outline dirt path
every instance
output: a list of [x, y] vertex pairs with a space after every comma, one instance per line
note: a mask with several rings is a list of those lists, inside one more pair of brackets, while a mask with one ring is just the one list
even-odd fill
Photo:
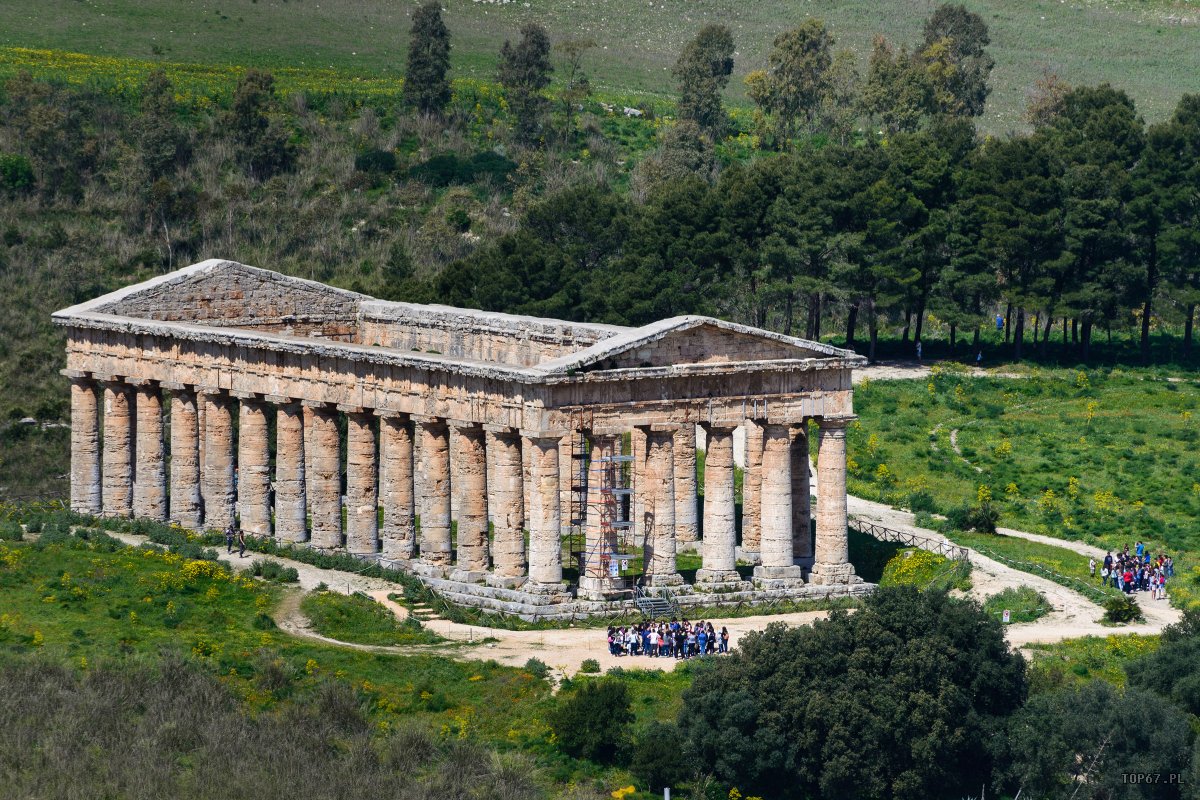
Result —
[[[892, 361], [880, 361], [865, 367], [854, 370], [852, 380], [856, 385], [866, 378], [872, 381], [881, 380], [924, 379], [932, 374], [932, 368], [938, 361], [894, 360]], [[1018, 373], [977, 367], [971, 367], [968, 374], [973, 377], [995, 377], [1020, 378], [1025, 376]], [[958, 366], [962, 362], [953, 362]]]

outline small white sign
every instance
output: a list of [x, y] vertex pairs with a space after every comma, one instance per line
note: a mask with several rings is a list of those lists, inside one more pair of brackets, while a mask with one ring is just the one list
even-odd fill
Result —
[[1004, 609], [1002, 616], [1002, 620], [1004, 624], [1010, 624], [1011, 614], [1010, 610]]

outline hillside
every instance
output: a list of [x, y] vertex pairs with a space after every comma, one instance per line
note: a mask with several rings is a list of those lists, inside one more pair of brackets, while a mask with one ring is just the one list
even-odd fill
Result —
[[[328, 68], [373, 76], [395, 77], [401, 75], [413, 3], [354, 0], [55, 0], [34, 4], [0, 2], [0, 45], [51, 48], [101, 55], [180, 62]], [[898, 44], [917, 40], [922, 21], [938, 5], [930, 0], [816, 0], [801, 4], [778, 0], [664, 0], [639, 4], [634, 14], [623, 0], [446, 0], [447, 20], [454, 38], [453, 61], [458, 77], [492, 78], [498, 45], [528, 21], [542, 22], [554, 38], [592, 38], [599, 45], [586, 59], [597, 86], [605, 91], [664, 95], [672, 91], [670, 68], [684, 42], [704, 23], [721, 20], [732, 28], [738, 49], [730, 99], [745, 103], [742, 76], [761, 66], [774, 35], [810, 15], [823, 17], [842, 46], [853, 48], [864, 64], [874, 35], [880, 32]], [[1075, 85], [1110, 82], [1128, 91], [1149, 121], [1167, 117], [1181, 93], [1200, 91], [1200, 4], [1190, 0], [1061, 0], [973, 0], [965, 5], [982, 15], [990, 30], [996, 67], [993, 77], [994, 92], [980, 128], [996, 134], [1018, 128], [1027, 90], [1047, 64]]]

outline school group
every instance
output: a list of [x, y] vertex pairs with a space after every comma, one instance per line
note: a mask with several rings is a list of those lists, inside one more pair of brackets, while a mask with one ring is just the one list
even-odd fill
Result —
[[[1166, 581], [1174, 576], [1174, 567], [1173, 558], [1160, 553], [1155, 557], [1147, 550], [1142, 542], [1137, 541], [1132, 554], [1128, 544], [1114, 556], [1112, 553], [1106, 553], [1101, 566], [1100, 573], [1102, 584], [1115, 586], [1121, 591], [1127, 594], [1137, 591], [1148, 591], [1153, 600], [1166, 599]], [[1094, 558], [1089, 561], [1090, 574], [1095, 577], [1096, 572], [1096, 562]]]
[[628, 655], [632, 656], [669, 657], [684, 659], [703, 655], [728, 652], [730, 635], [726, 627], [722, 627], [718, 634], [710, 622], [699, 621], [693, 624], [687, 621], [672, 620], [668, 622], [644, 622], [636, 625], [608, 628], [608, 641], [611, 654], [617, 656]]

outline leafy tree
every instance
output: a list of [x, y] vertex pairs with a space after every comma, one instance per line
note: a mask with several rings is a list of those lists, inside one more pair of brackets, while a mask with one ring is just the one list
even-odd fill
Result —
[[1027, 101], [1023, 119], [1036, 129], [1047, 127], [1062, 113], [1065, 97], [1072, 87], [1055, 72], [1048, 67], [1043, 67], [1042, 73], [1027, 94]]
[[[1105, 681], [1093, 680], [1077, 688], [1069, 688], [1035, 696], [1009, 720], [1005, 737], [998, 737], [997, 778], [1003, 789], [1029, 797], [1142, 798], [1180, 798], [1181, 786], [1166, 779], [1168, 773], [1180, 773], [1189, 760], [1191, 734], [1185, 714], [1165, 700], [1147, 691], [1129, 687], [1122, 693]], [[1160, 774], [1163, 779], [1154, 784], [1132, 784], [1125, 779], [1129, 773]]]
[[905, 131], [915, 131], [923, 119], [934, 110], [934, 87], [926, 70], [902, 48], [897, 53], [882, 36], [876, 36], [869, 61], [867, 78], [861, 92], [860, 103], [862, 111], [878, 121], [890, 135]]
[[431, 0], [414, 11], [409, 45], [403, 93], [404, 101], [424, 113], [441, 112], [451, 100], [451, 85], [448, 77], [451, 45], [449, 31], [443, 20], [440, 0]]
[[568, 137], [573, 136], [575, 128], [574, 117], [577, 107], [592, 94], [591, 84], [583, 68], [583, 58], [586, 53], [597, 46], [596, 40], [588, 38], [562, 40], [552, 47], [563, 59], [565, 68], [564, 81], [560, 96], [565, 119], [565, 130]]
[[998, 621], [988, 618], [975, 603], [954, 600], [941, 592], [920, 592], [904, 587], [878, 590], [855, 615], [839, 611], [810, 627], [789, 628], [777, 623], [744, 638], [735, 654], [696, 676], [693, 686], [686, 690], [679, 725], [695, 758], [711, 766], [718, 778], [749, 793], [778, 798], [961, 798], [964, 787], [981, 785], [992, 772], [987, 743], [1001, 722], [1023, 703], [1026, 689], [1023, 658], [1008, 649]]
[[680, 96], [677, 111], [679, 119], [694, 121], [707, 135], [718, 140], [728, 127], [728, 118], [724, 109], [721, 95], [728, 83], [733, 69], [734, 42], [729, 27], [712, 23], [704, 27], [684, 47], [673, 69], [673, 74], [679, 84]]
[[549, 84], [553, 67], [550, 61], [551, 46], [549, 36], [545, 28], [537, 23], [529, 23], [521, 28], [521, 41], [514, 47], [507, 39], [501, 49], [497, 80], [504, 88], [516, 121], [516, 136], [519, 141], [530, 144], [538, 141], [542, 134], [549, 102], [542, 92]]
[[851, 49], [841, 49], [834, 54], [827, 74], [827, 88], [821, 99], [820, 118], [820, 128], [829, 134], [834, 141], [842, 146], [848, 145], [859, 120], [859, 96], [862, 82], [857, 66], [857, 55]]
[[186, 133], [178, 123], [176, 106], [173, 86], [162, 70], [154, 70], [148, 75], [141, 92], [142, 112], [137, 124], [137, 132], [142, 160], [151, 181], [172, 175], [189, 154]]
[[1170, 700], [1190, 714], [1200, 716], [1200, 610], [1189, 608], [1184, 611], [1182, 620], [1164, 630], [1160, 647], [1155, 651], [1129, 664], [1126, 668], [1129, 685], [1154, 692]]
[[703, 134], [696, 122], [685, 120], [663, 129], [659, 136], [660, 144], [653, 152], [638, 163], [631, 178], [631, 184], [638, 199], [645, 201], [649, 194], [673, 182], [689, 177], [699, 177], [708, 182], [715, 176], [717, 164], [713, 142]]
[[576, 692], [560, 699], [550, 716], [550, 725], [557, 739], [559, 747], [567, 754], [601, 763], [612, 763], [626, 740], [629, 726], [634, 720], [628, 688], [622, 681], [611, 678], [585, 682]]
[[821, 20], [809, 18], [801, 25], [778, 35], [769, 58], [767, 71], [758, 70], [747, 75], [746, 82], [751, 99], [772, 119], [777, 143], [785, 146], [794, 136], [798, 122], [803, 121], [811, 131], [818, 117], [823, 99], [830, 91], [829, 72], [832, 62], [831, 49], [834, 41]]
[[238, 149], [239, 160], [249, 174], [260, 179], [270, 177], [290, 168], [294, 160], [294, 149], [282, 124], [268, 115], [275, 101], [274, 78], [270, 73], [251, 68], [239, 79], [230, 110], [226, 116], [226, 124]]
[[990, 89], [988, 82], [995, 61], [984, 49], [991, 42], [983, 18], [959, 4], [944, 4], [938, 8], [925, 23], [920, 56], [929, 71], [937, 90], [938, 110], [942, 113], [958, 116], [976, 117], [982, 115]]

